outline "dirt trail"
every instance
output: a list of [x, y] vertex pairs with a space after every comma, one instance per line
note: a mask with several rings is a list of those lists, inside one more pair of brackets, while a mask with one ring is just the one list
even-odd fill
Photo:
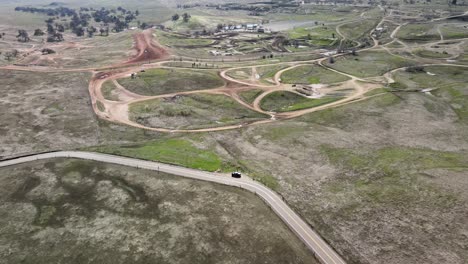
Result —
[[[171, 68], [164, 65], [170, 56], [170, 52], [153, 40], [152, 30], [147, 30], [134, 35], [136, 54], [133, 58], [123, 63], [111, 66], [113, 69], [106, 72], [101, 72], [97, 69], [53, 69], [45, 67], [32, 67], [10, 66], [1, 67], [0, 69], [45, 72], [55, 72], [59, 71], [66, 72], [89, 71], [93, 73], [93, 77], [89, 84], [89, 90], [93, 108], [97, 116], [103, 119], [139, 128], [162, 132], [205, 132], [235, 129], [247, 126], [274, 122], [278, 120], [294, 118], [309, 113], [339, 106], [366, 99], [365, 93], [373, 89], [378, 88], [386, 83], [394, 81], [391, 76], [398, 68], [378, 77], [385, 77], [385, 79], [373, 78], [361, 78], [330, 68], [322, 63], [329, 58], [324, 57], [307, 61], [281, 62], [261, 65], [261, 67], [283, 65], [289, 65], [289, 67], [276, 72], [273, 78], [274, 84], [270, 85], [263, 84], [257, 80], [257, 66], [250, 66], [234, 67], [221, 71], [220, 75], [225, 81], [226, 85], [213, 89], [203, 89], [194, 91], [178, 92], [155, 96], [143, 96], [129, 91], [119, 83], [117, 79], [127, 78], [133, 73], [144, 69], [163, 68]], [[270, 116], [272, 118], [259, 121], [247, 122], [236, 125], [188, 130], [175, 130], [164, 128], [157, 128], [147, 127], [129, 120], [129, 106], [134, 103], [161, 98], [168, 98], [180, 95], [197, 94], [195, 93], [220, 94], [230, 97], [238, 103], [251, 110]], [[281, 74], [298, 66], [315, 64], [341, 75], [348, 76], [350, 80], [340, 83], [342, 87], [353, 88], [354, 92], [342, 99], [328, 104], [308, 109], [281, 113], [265, 112], [260, 106], [262, 99], [269, 94], [276, 91], [285, 91], [296, 92], [292, 85], [281, 83]], [[101, 90], [102, 84], [107, 81], [113, 82], [119, 97], [119, 101], [113, 101], [105, 99]], [[252, 105], [245, 102], [239, 97], [239, 92], [260, 88], [264, 92], [256, 97]], [[249, 80], [238, 80], [227, 75], [227, 71], [250, 68], [252, 72]], [[382, 47], [374, 37], [374, 46], [355, 51], [361, 52]], [[400, 24], [391, 34], [392, 41], [399, 41], [395, 36], [402, 25]], [[337, 33], [345, 39], [339, 29], [342, 24], [337, 26]], [[333, 57], [340, 57], [346, 54], [334, 54]], [[459, 66], [452, 64], [437, 64], [442, 65]], [[130, 66], [139, 63], [143, 65]], [[409, 48], [404, 42], [405, 48]], [[380, 23], [385, 20], [385, 16]], [[468, 67], [464, 65], [458, 65], [464, 67]]]
[[149, 62], [157, 60], [161, 60], [168, 59], [170, 55], [166, 48], [165, 48], [158, 43], [153, 40], [152, 30], [146, 30], [141, 33], [134, 34], [135, 46], [136, 51], [137, 49], [137, 55], [126, 63], [131, 64]]

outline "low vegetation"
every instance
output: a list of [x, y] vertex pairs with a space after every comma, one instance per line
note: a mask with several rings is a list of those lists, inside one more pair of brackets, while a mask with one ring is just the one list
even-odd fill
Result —
[[239, 97], [240, 95], [241, 99], [247, 103], [252, 104], [254, 101], [263, 91], [259, 89], [253, 89], [251, 90], [250, 90], [239, 92]]
[[303, 65], [292, 69], [285, 72], [281, 75], [281, 79], [283, 83], [296, 84], [317, 84], [321, 83], [326, 84], [341, 82], [351, 79], [344, 75], [333, 72], [322, 67], [317, 65]]
[[336, 101], [342, 98], [338, 97], [326, 97], [318, 99], [312, 99], [290, 92], [281, 92], [274, 92], [269, 94], [264, 98], [261, 103], [261, 108], [266, 111], [279, 112], [285, 112], [298, 110], [315, 107]]
[[387, 72], [397, 68], [412, 66], [416, 64], [416, 62], [400, 57], [391, 55], [385, 52], [375, 51], [368, 51], [360, 53], [356, 56], [349, 55], [338, 58], [335, 63], [331, 63], [327, 62], [327, 66], [340, 71], [353, 75], [360, 77], [367, 77], [380, 76]]
[[267, 116], [253, 111], [244, 107], [230, 98], [224, 95], [196, 94], [192, 95], [176, 96], [169, 98], [158, 99], [136, 103], [130, 106], [130, 118], [134, 121], [147, 126], [174, 129], [197, 129], [207, 127], [211, 127], [233, 125], [238, 125], [260, 120]]
[[145, 72], [140, 72], [135, 79], [128, 78], [119, 80], [119, 83], [132, 92], [143, 95], [158, 95], [179, 92], [214, 88], [222, 86], [224, 83], [220, 77], [214, 72], [198, 70], [166, 69], [152, 69]]
[[[88, 161], [59, 159], [33, 163], [27, 166], [19, 166], [0, 169], [2, 176], [0, 180], [0, 205], [2, 233], [0, 240], [2, 247], [0, 251], [4, 256], [3, 260], [10, 263], [25, 262], [43, 263], [84, 261], [91, 259], [100, 263], [136, 263], [159, 262], [170, 263], [176, 260], [185, 263], [219, 263], [228, 260], [243, 263], [318, 263], [307, 248], [302, 243], [262, 201], [252, 193], [236, 188], [183, 178], [169, 174]], [[29, 243], [39, 238], [41, 243]]]

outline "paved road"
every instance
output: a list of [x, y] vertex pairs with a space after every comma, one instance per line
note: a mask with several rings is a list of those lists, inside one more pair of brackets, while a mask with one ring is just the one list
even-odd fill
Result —
[[75, 158], [98, 161], [133, 167], [159, 171], [180, 176], [243, 188], [256, 194], [264, 200], [273, 210], [290, 228], [314, 253], [318, 260], [325, 264], [345, 264], [344, 260], [313, 230], [283, 201], [281, 197], [271, 190], [261, 184], [246, 177], [239, 179], [235, 179], [225, 175], [218, 174], [153, 162], [130, 158], [90, 152], [62, 151], [57, 152], [41, 154], [13, 159], [12, 160], [0, 161], [0, 167], [3, 167], [40, 160], [54, 158]]

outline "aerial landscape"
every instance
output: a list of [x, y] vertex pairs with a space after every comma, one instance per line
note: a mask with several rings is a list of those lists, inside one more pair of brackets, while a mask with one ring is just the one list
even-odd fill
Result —
[[371, 264], [468, 263], [468, 67], [468, 0], [173, 0], [60, 0], [0, 0], [0, 263], [294, 263], [331, 264], [360, 263]]

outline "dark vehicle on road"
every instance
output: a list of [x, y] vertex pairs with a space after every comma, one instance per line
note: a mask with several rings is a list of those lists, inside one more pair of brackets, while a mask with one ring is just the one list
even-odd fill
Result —
[[230, 175], [234, 178], [241, 178], [241, 173], [239, 172], [234, 172]]

